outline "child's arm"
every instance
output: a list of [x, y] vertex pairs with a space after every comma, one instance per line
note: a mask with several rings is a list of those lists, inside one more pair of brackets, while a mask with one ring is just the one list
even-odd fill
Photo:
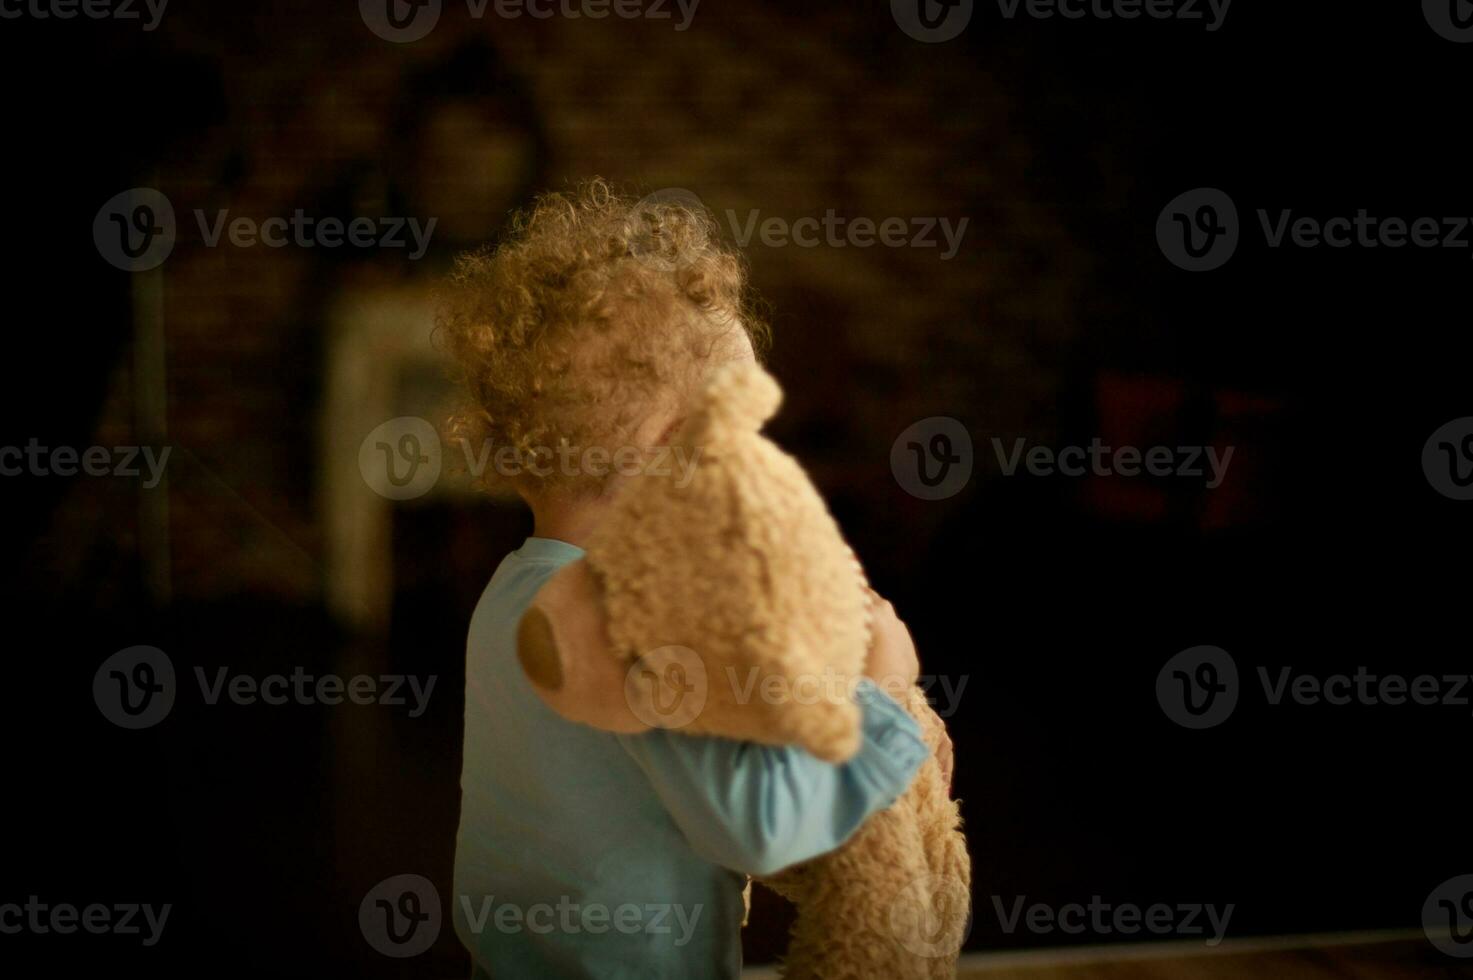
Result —
[[[906, 789], [929, 752], [917, 723], [870, 679], [860, 679], [854, 695], [861, 709], [861, 747], [842, 765], [825, 762], [797, 747], [774, 747], [665, 729], [650, 729], [625, 698], [625, 665], [607, 652], [607, 629], [594, 581], [584, 561], [570, 563], [547, 582], [518, 628], [518, 657], [538, 696], [563, 717], [615, 733], [645, 772], [673, 818], [697, 852], [712, 862], [749, 874], [767, 874], [828, 852], [842, 844], [871, 814], [891, 804]], [[889, 603], [873, 595], [870, 649], [864, 672], [885, 685], [910, 686], [919, 672], [914, 643]]]
[[829, 852], [843, 843], [869, 816], [891, 804], [906, 789], [929, 752], [915, 721], [894, 701], [867, 680], [860, 682], [855, 696], [863, 711], [861, 749], [851, 760], [838, 766], [819, 760], [802, 749], [774, 747], [663, 730], [620, 736], [621, 742], [645, 772], [677, 825], [700, 855], [717, 864], [748, 874], [766, 875]]

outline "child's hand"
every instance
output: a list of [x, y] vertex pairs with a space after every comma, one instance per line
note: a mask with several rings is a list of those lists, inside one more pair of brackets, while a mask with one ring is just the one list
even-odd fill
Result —
[[871, 645], [863, 673], [885, 692], [898, 700], [903, 699], [906, 690], [916, 683], [919, 672], [919, 665], [914, 643], [904, 623], [899, 620], [891, 604], [870, 589], [871, 607]]
[[[864, 672], [875, 684], [897, 700], [902, 701], [907, 689], [916, 683], [919, 672], [919, 665], [914, 643], [906, 626], [898, 618], [891, 604], [869, 589], [871, 604], [871, 646]], [[954, 748], [948, 733], [942, 728], [934, 753], [949, 791], [952, 785], [954, 768]]]

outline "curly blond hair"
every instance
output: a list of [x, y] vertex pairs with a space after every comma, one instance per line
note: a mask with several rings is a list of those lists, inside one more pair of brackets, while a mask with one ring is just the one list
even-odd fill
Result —
[[628, 444], [640, 422], [661, 406], [677, 407], [695, 391], [710, 366], [743, 335], [760, 355], [769, 335], [749, 293], [745, 264], [737, 253], [720, 242], [711, 216], [692, 195], [664, 191], [635, 201], [595, 179], [566, 194], [548, 193], [514, 216], [502, 242], [460, 256], [440, 290], [436, 321], [467, 403], [450, 419], [449, 434], [454, 444], [516, 455], [515, 473], [487, 465], [477, 477], [488, 489], [504, 483], [522, 491], [582, 494], [601, 490], [608, 476], [548, 465], [558, 447], [615, 449]]

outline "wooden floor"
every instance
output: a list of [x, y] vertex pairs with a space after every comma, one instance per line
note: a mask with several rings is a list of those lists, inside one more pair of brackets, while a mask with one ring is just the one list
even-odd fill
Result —
[[[967, 954], [960, 965], [958, 980], [1169, 980], [1333, 980], [1394, 980], [1430, 978], [1473, 978], [1473, 959], [1455, 959], [1436, 950], [1419, 931], [1401, 931], [1229, 940], [1210, 950], [1199, 943], [1169, 943], [1099, 946], [1015, 953]], [[777, 975], [770, 969], [747, 970], [743, 978], [767, 980]]]

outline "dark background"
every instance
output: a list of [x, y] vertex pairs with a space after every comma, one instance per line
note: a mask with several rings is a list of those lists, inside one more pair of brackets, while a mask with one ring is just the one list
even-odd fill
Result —
[[[464, 631], [475, 597], [530, 521], [513, 505], [453, 490], [387, 508], [390, 534], [373, 553], [388, 600], [355, 619], [329, 602], [336, 566], [324, 513], [332, 324], [354, 303], [423, 295], [456, 251], [487, 238], [534, 192], [598, 174], [636, 192], [687, 187], [720, 214], [970, 217], [961, 251], [746, 246], [755, 285], [773, 309], [772, 369], [789, 393], [773, 435], [809, 465], [876, 583], [912, 627], [926, 671], [968, 681], [951, 727], [975, 873], [974, 950], [1119, 937], [1005, 934], [989, 900], [1236, 903], [1230, 935], [1417, 927], [1430, 889], [1467, 871], [1468, 707], [1267, 707], [1254, 669], [1466, 674], [1469, 507], [1433, 491], [1419, 461], [1432, 430], [1469, 412], [1467, 295], [1472, 249], [1267, 249], [1255, 213], [1473, 215], [1465, 143], [1473, 48], [1437, 37], [1416, 5], [1234, 4], [1216, 33], [1195, 22], [1003, 19], [985, 4], [956, 41], [922, 45], [899, 31], [885, 3], [797, 4], [703, 0], [687, 32], [664, 20], [473, 20], [451, 3], [428, 39], [396, 46], [371, 34], [352, 3], [192, 5], [176, 0], [152, 33], [122, 21], [4, 19], [6, 367], [0, 445], [109, 446], [142, 442], [139, 401], [165, 394], [169, 464], [166, 562], [156, 561], [158, 501], [126, 477], [3, 477], [8, 670], [0, 901], [173, 903], [159, 946], [117, 936], [0, 936], [0, 959], [40, 956], [52, 975], [106, 966], [170, 975], [453, 977], [467, 968], [448, 924], [433, 952], [406, 962], [379, 957], [358, 934], [357, 903], [374, 883], [396, 873], [424, 873], [448, 896], [457, 813]], [[159, 188], [180, 213], [178, 245], [163, 267], [165, 370], [140, 371], [128, 274], [102, 261], [90, 231], [102, 202], [135, 185]], [[186, 212], [195, 207], [247, 215], [437, 215], [441, 227], [422, 261], [396, 251], [206, 247]], [[396, 671], [439, 676], [430, 709], [206, 706], [191, 693], [195, 666], [248, 673]], [[1235, 446], [1228, 482], [1208, 493], [1200, 480], [1002, 476], [988, 440], [1074, 446], [1097, 435], [1115, 443]], [[142, 733], [109, 725], [88, 693], [99, 663], [134, 643], [167, 650], [185, 689], [169, 719]], [[1237, 202], [1244, 233], [1235, 257], [1213, 273], [1179, 271], [1158, 250], [1153, 226], [1167, 200], [1199, 185], [1223, 188]], [[1247, 682], [1234, 717], [1207, 732], [1181, 729], [1157, 705], [1154, 679], [1169, 656], [1202, 643], [1228, 649]], [[928, 415], [958, 418], [973, 436], [977, 467], [961, 494], [931, 503], [907, 495], [890, 473], [891, 442]], [[754, 962], [780, 949], [782, 911], [765, 899], [748, 937]], [[406, 357], [389, 409], [436, 385], [422, 358]]]

